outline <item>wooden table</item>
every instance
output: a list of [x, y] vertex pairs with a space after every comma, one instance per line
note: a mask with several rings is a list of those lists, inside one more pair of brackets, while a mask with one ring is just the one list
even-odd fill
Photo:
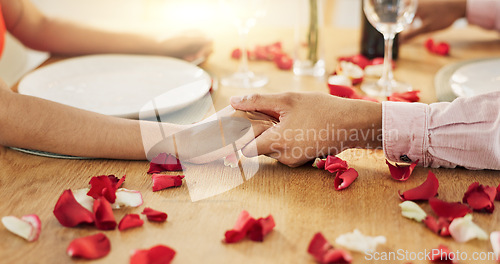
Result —
[[[395, 182], [391, 178], [382, 153], [365, 151], [347, 152], [341, 154], [361, 176], [347, 189], [337, 192], [333, 187], [334, 178], [330, 173], [308, 166], [290, 168], [265, 157], [259, 157], [260, 168], [253, 178], [225, 193], [192, 203], [186, 185], [153, 193], [150, 175], [146, 173], [150, 164], [146, 161], [93, 160], [68, 160], [47, 158], [25, 154], [2, 147], [0, 153], [0, 216], [13, 215], [38, 214], [42, 220], [43, 230], [38, 241], [29, 243], [0, 227], [0, 263], [83, 263], [83, 260], [72, 260], [64, 253], [71, 239], [101, 232], [93, 227], [65, 228], [59, 224], [52, 212], [57, 199], [66, 188], [77, 189], [86, 187], [91, 177], [104, 174], [127, 175], [124, 187], [141, 191], [145, 204], [139, 208], [124, 209], [114, 212], [118, 221], [127, 213], [140, 213], [145, 206], [165, 211], [169, 215], [167, 223], [156, 224], [146, 221], [143, 227], [121, 232], [117, 230], [103, 232], [111, 239], [112, 249], [109, 255], [94, 263], [128, 263], [131, 250], [163, 244], [178, 251], [173, 263], [314, 263], [313, 258], [306, 252], [309, 241], [316, 232], [322, 232], [331, 243], [341, 234], [358, 229], [366, 235], [385, 235], [388, 242], [376, 250], [381, 253], [405, 250], [414, 254], [445, 244], [454, 251], [466, 252], [470, 258], [476, 252], [492, 251], [489, 241], [473, 241], [463, 244], [435, 235], [422, 224], [402, 217], [400, 213], [398, 191], [415, 187], [425, 180], [429, 168], [416, 168], [408, 182]], [[451, 56], [443, 57], [430, 54], [423, 48], [424, 36], [402, 46], [395, 77], [421, 90], [422, 102], [431, 103], [436, 100], [432, 78], [442, 66], [467, 59], [500, 56], [500, 40], [497, 33], [470, 27], [463, 29], [451, 29], [434, 35], [435, 39], [448, 41], [451, 45]], [[251, 69], [266, 73], [271, 80], [266, 87], [252, 90], [222, 87], [213, 94], [215, 106], [220, 109], [227, 105], [229, 96], [256, 92], [267, 93], [290, 91], [328, 91], [324, 79], [294, 76], [291, 71], [280, 71], [270, 62], [251, 62]], [[431, 169], [440, 180], [439, 198], [449, 201], [460, 201], [469, 184], [478, 180], [481, 184], [498, 186], [500, 179], [499, 171], [472, 171], [459, 169]], [[274, 216], [276, 227], [261, 243], [245, 240], [239, 243], [228, 245], [221, 242], [225, 231], [231, 228], [242, 210], [247, 210], [255, 217]], [[217, 40], [214, 55], [201, 66], [217, 76], [233, 72], [237, 66], [237, 61], [231, 60], [229, 54], [238, 43], [233, 31], [222, 31], [213, 37]], [[359, 31], [351, 29], [327, 28], [327, 71], [334, 70], [336, 58], [341, 55], [351, 55], [358, 52]], [[286, 50], [292, 51], [292, 30], [256, 28], [250, 36], [254, 43], [265, 44], [281, 40]], [[496, 209], [492, 214], [474, 213], [475, 222], [489, 233], [500, 229], [500, 210]], [[200, 175], [205, 174], [218, 178], [225, 176], [208, 168], [199, 170]], [[368, 263], [363, 253], [353, 253], [354, 263]], [[377, 263], [405, 263], [411, 260], [392, 260]], [[491, 261], [463, 261], [460, 263], [495, 263]], [[424, 210], [431, 212], [428, 203], [421, 203]], [[413, 259], [412, 263], [428, 263]]]

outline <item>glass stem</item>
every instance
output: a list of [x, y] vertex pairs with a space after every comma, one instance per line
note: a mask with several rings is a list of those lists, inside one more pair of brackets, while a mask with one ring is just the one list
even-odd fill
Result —
[[395, 34], [391, 33], [387, 34], [383, 34], [385, 43], [384, 48], [384, 58], [383, 73], [381, 78], [379, 81], [379, 85], [380, 85], [385, 88], [384, 89], [384, 93], [389, 96], [392, 92], [393, 73], [392, 72], [392, 55], [393, 43], [395, 36]]
[[249, 31], [247, 27], [242, 26], [238, 29], [240, 41], [241, 59], [241, 61], [239, 65], [238, 72], [242, 73], [246, 73], [249, 72], [248, 63], [247, 42], [248, 33]]

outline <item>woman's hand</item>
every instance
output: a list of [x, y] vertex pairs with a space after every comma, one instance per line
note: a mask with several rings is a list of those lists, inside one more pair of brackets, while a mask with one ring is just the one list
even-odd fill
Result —
[[213, 41], [200, 31], [196, 30], [189, 30], [191, 31], [186, 31], [168, 38], [162, 41], [161, 44], [164, 50], [163, 55], [174, 57], [190, 61], [205, 60], [212, 53], [212, 49]]

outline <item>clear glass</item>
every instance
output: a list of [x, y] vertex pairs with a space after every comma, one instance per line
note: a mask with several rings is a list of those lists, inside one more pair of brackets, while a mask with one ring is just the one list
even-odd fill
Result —
[[411, 85], [394, 80], [392, 70], [392, 48], [395, 35], [403, 30], [406, 26], [412, 22], [418, 5], [418, 0], [363, 0], [364, 12], [368, 20], [377, 30], [383, 34], [385, 42], [384, 51], [384, 61], [382, 78], [375, 82], [366, 82], [360, 87], [364, 92], [371, 96], [385, 97], [390, 95], [394, 92], [404, 92], [413, 90]]
[[264, 0], [221, 0], [221, 4], [225, 14], [230, 15], [237, 28], [240, 42], [241, 58], [238, 70], [234, 74], [227, 76], [221, 77], [221, 84], [225, 86], [244, 88], [256, 88], [261, 87], [267, 84], [268, 80], [267, 76], [255, 73], [249, 70], [248, 64], [247, 41], [249, 31], [256, 23], [257, 18], [265, 15], [266, 11]]

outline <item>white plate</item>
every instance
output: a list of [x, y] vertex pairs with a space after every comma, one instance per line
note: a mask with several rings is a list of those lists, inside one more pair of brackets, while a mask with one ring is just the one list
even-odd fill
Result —
[[484, 59], [486, 60], [471, 61], [460, 66], [451, 76], [449, 80], [449, 84], [455, 95], [468, 97], [500, 90], [500, 59]]
[[211, 78], [204, 70], [190, 63], [178, 59], [155, 56], [127, 55], [115, 54], [117, 55], [98, 55], [84, 56], [61, 61], [38, 69], [24, 77], [19, 84], [18, 89], [19, 93], [38, 97], [98, 113], [120, 117], [137, 118], [142, 107], [155, 98], [156, 106], [160, 115], [178, 110], [200, 99], [209, 91], [211, 84]]

